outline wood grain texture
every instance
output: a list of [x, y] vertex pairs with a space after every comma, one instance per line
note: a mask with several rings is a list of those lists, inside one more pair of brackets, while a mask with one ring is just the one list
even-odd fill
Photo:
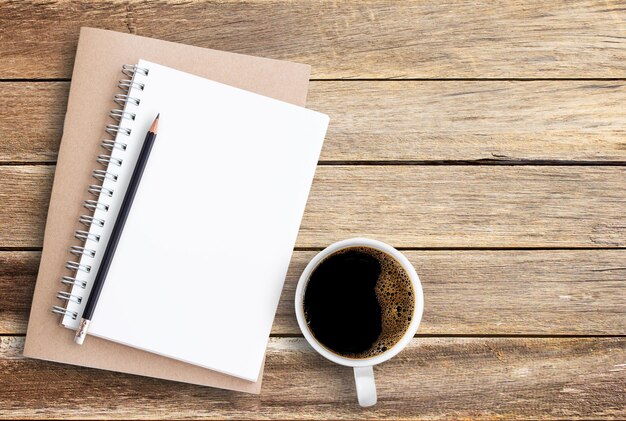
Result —
[[626, 84], [621, 82], [527, 81], [432, 81], [426, 82], [404, 81], [378, 82], [318, 82], [311, 85], [308, 107], [327, 113], [331, 120], [321, 160], [436, 161], [456, 160], [467, 161], [624, 161], [626, 157], [626, 109], [623, 105], [626, 99]]
[[[626, 263], [626, 167], [613, 165], [626, 163], [626, 83], [626, 8], [623, 1], [513, 1], [507, 2], [375, 0], [351, 2], [255, 0], [193, 1], [164, 0], [0, 1], [0, 249], [0, 293], [0, 418], [197, 418], [346, 419], [350, 418], [425, 419], [626, 419]], [[40, 248], [54, 169], [54, 164], [61, 135], [69, 81], [19, 82], [11, 79], [69, 79], [80, 26], [94, 26], [189, 44], [312, 64], [314, 79], [385, 79], [312, 81], [308, 107], [330, 114], [331, 124], [297, 243], [302, 249], [294, 253], [270, 338], [262, 394], [257, 396], [26, 359], [21, 354], [40, 253], [19, 248]], [[322, 360], [302, 339], [294, 317], [293, 298], [298, 277], [316, 250], [336, 240], [359, 235], [378, 238], [397, 247], [446, 249], [404, 251], [420, 275], [427, 302], [419, 335], [402, 354], [376, 368], [379, 402], [373, 409], [357, 407], [351, 371]], [[599, 164], [604, 166], [501, 166], [339, 165], [359, 161], [408, 164], [458, 161], [473, 163]], [[583, 250], [516, 250], [522, 248], [587, 247]], [[533, 336], [581, 335], [577, 338], [527, 338]], [[475, 248], [509, 248], [513, 250], [480, 250]], [[588, 337], [584, 335], [616, 335], [621, 337]], [[254, 252], [241, 245], [241, 254]]]
[[626, 243], [626, 228], [623, 217], [626, 206], [626, 167], [501, 167], [337, 166], [323, 167], [318, 168], [300, 230], [298, 245], [304, 247], [325, 246], [335, 241], [355, 236], [374, 237], [398, 247], [623, 247]]
[[269, 343], [263, 387], [260, 395], [250, 395], [121, 374], [25, 359], [21, 355], [23, 339], [9, 336], [0, 338], [0, 415], [4, 418], [51, 418], [55, 417], [100, 418], [165, 418], [310, 419], [383, 418], [460, 419], [591, 419], [606, 418], [623, 419], [626, 415], [623, 396], [626, 392], [626, 338], [552, 339], [498, 338], [416, 338], [401, 354], [376, 368], [378, 395], [378, 406], [366, 409], [358, 407], [354, 390], [354, 381], [350, 369], [332, 364], [317, 354], [301, 339], [273, 338]]
[[[323, 161], [505, 161], [547, 161], [626, 162], [626, 108], [622, 106], [626, 97], [626, 84], [622, 82], [574, 81], [428, 81], [383, 81], [377, 82], [315, 81], [310, 84], [308, 107], [329, 114], [331, 121], [321, 157]], [[62, 130], [69, 82], [46, 83], [0, 83], [0, 162], [55, 162]]]
[[[626, 226], [623, 219], [626, 206], [626, 167], [450, 166], [319, 166], [317, 171], [300, 230], [297, 247], [324, 247], [337, 240], [358, 236], [377, 238], [398, 247], [514, 247], [626, 247]], [[54, 166], [24, 166], [0, 166], [0, 247], [40, 247]]]
[[[626, 335], [626, 295], [623, 290], [626, 273], [626, 250], [565, 250], [561, 251], [404, 251], [420, 276], [424, 291], [426, 303], [419, 334], [472, 335]], [[0, 334], [25, 334], [40, 252], [0, 252]], [[295, 317], [293, 300], [298, 279], [307, 263], [317, 253], [310, 251], [296, 251], [293, 256], [272, 329], [274, 335], [300, 335]], [[255, 252], [242, 247], [242, 255]]]
[[19, 333], [23, 335], [26, 331], [40, 258], [40, 252], [0, 252], [0, 334]]
[[0, 247], [28, 247], [33, 244], [32, 238], [38, 238], [36, 247], [40, 247], [43, 241], [43, 232], [45, 224], [54, 171], [54, 167], [46, 166], [0, 166]]
[[69, 90], [69, 83], [40, 83], [21, 82], [17, 83], [0, 83], [0, 149], [0, 162], [55, 162], [63, 130], [63, 126]]
[[155, 2], [143, 1], [96, 1], [74, 2], [65, 0], [16, 2], [4, 0], [0, 3], [0, 57], [0, 78], [69, 78], [80, 26], [92, 26], [218, 49], [313, 64], [313, 78], [529, 78], [626, 77], [626, 42], [624, 26], [626, 11], [620, 2], [590, 1], [520, 1], [498, 2], [460, 0], [451, 3], [374, 0], [354, 2], [299, 1], [241, 1], [181, 2], [173, 0]]

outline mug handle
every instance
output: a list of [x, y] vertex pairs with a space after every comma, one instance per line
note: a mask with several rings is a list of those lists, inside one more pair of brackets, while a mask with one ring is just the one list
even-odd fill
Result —
[[377, 401], [377, 395], [374, 375], [373, 366], [368, 366], [366, 367], [354, 367], [354, 373], [357, 395], [360, 406], [367, 407], [375, 405]]

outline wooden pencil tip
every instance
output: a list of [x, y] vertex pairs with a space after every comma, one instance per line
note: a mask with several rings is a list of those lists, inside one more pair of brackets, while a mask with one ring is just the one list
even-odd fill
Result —
[[151, 132], [157, 134], [158, 124], [160, 113], [159, 112], [156, 117], [149, 130]]

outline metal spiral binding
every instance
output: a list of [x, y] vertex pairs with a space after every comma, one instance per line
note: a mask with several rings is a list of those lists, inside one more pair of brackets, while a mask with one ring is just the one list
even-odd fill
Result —
[[135, 74], [135, 73], [139, 73], [143, 75], [144, 76], [148, 76], [149, 70], [144, 68], [141, 68], [135, 65], [130, 65], [126, 64], [122, 66], [122, 73], [127, 76], [131, 78], [133, 78]]
[[134, 121], [136, 117], [136, 113], [127, 112], [122, 110], [116, 109], [114, 109], [110, 111], [109, 116], [119, 122], [124, 119]]
[[111, 189], [103, 187], [102, 185], [99, 185], [91, 184], [88, 189], [89, 193], [96, 195], [94, 196], [99, 196], [100, 194], [104, 194], [109, 197], [112, 197], [114, 191]]
[[103, 219], [95, 218], [93, 216], [89, 215], [81, 215], [79, 219], [79, 222], [83, 224], [83, 225], [90, 226], [93, 224], [99, 226], [99, 227], [103, 227], [105, 222]]
[[91, 249], [88, 249], [84, 247], [78, 246], [71, 246], [70, 251], [73, 254], [80, 257], [81, 255], [85, 255], [91, 257], [95, 257], [95, 250]]
[[101, 181], [103, 181], [106, 179], [108, 179], [112, 181], [117, 181], [118, 175], [102, 170], [95, 170], [92, 172], [92, 176], [97, 179]]
[[96, 234], [90, 233], [86, 231], [82, 230], [76, 230], [75, 232], [75, 236], [76, 238], [84, 241], [88, 241], [99, 242], [100, 238], [100, 236]]
[[123, 160], [118, 158], [113, 157], [109, 155], [100, 154], [97, 158], [97, 162], [105, 166], [106, 168], [110, 164], [116, 165], [117, 166], [121, 166], [123, 162]]
[[121, 89], [128, 90], [134, 88], [142, 90], [144, 90], [145, 86], [143, 83], [136, 82], [132, 80], [128, 79], [124, 79], [119, 81], [117, 86]]
[[140, 104], [140, 99], [133, 97], [128, 96], [130, 95], [124, 94], [116, 94], [114, 97], [114, 102], [119, 105], [124, 106], [128, 102], [132, 103], [137, 106]]
[[102, 141], [101, 146], [105, 149], [109, 151], [113, 151], [113, 149], [117, 149], [123, 151], [125, 151], [127, 147], [127, 144], [121, 142], [117, 142], [113, 140], [107, 139], [106, 139]]
[[71, 261], [67, 261], [65, 265], [66, 268], [75, 271], [81, 271], [85, 273], [90, 273], [91, 269], [91, 266], [78, 263], [78, 262]]
[[81, 280], [77, 280], [76, 278], [68, 276], [63, 276], [61, 280], [62, 283], [68, 285], [76, 285], [84, 289], [86, 287], [87, 283], [86, 281]]
[[118, 125], [108, 124], [105, 129], [106, 132], [114, 137], [118, 132], [130, 137], [131, 131], [131, 129], [122, 127]]
[[64, 291], [59, 291], [57, 294], [57, 298], [68, 301], [71, 301], [80, 304], [82, 300], [82, 296], [74, 295]]
[[87, 200], [83, 201], [83, 206], [88, 209], [94, 211], [97, 209], [100, 210], [104, 211], [108, 211], [109, 207], [109, 205], [104, 204], [100, 202], [93, 200]]
[[56, 314], [64, 316], [71, 316], [73, 320], [77, 320], [78, 313], [73, 311], [67, 310], [66, 308], [58, 306], [53, 306], [52, 310], [51, 311]]
[[[106, 181], [117, 182], [119, 176], [111, 171], [111, 165], [120, 167], [124, 160], [112, 156], [114, 150], [123, 151], [127, 150], [127, 144], [115, 139], [118, 133], [125, 136], [131, 136], [132, 129], [124, 125], [135, 120], [137, 114], [124, 110], [128, 103], [139, 106], [141, 99], [130, 95], [132, 89], [144, 90], [145, 84], [134, 80], [136, 74], [148, 76], [149, 70], [135, 65], [124, 65], [121, 73], [127, 77], [119, 80], [118, 85], [122, 92], [114, 96], [113, 101], [122, 108], [111, 109], [108, 116], [116, 123], [105, 126], [105, 132], [113, 138], [101, 140], [101, 147], [111, 153], [98, 155], [95, 160], [107, 170], [97, 169], [92, 172], [92, 176], [102, 183]], [[74, 232], [75, 238], [82, 241], [81, 245], [71, 245], [69, 252], [73, 255], [79, 257], [79, 262], [68, 260], [64, 267], [73, 272], [74, 276], [63, 275], [60, 283], [72, 287], [87, 288], [87, 282], [77, 278], [78, 272], [90, 273], [92, 266], [80, 262], [83, 256], [94, 259], [97, 251], [87, 246], [88, 242], [96, 243], [100, 242], [100, 235], [89, 231], [79, 229]], [[115, 190], [100, 184], [90, 184], [87, 191], [99, 198], [103, 195], [111, 198]], [[104, 227], [105, 220], [89, 215], [81, 215], [79, 219], [80, 223], [90, 228], [91, 226]], [[91, 211], [108, 211], [110, 206], [97, 200], [85, 200], [82, 205]], [[80, 304], [83, 297], [66, 291], [59, 291], [56, 297], [64, 301]], [[68, 316], [75, 320], [78, 318], [78, 313], [61, 306], [55, 306], [50, 310], [57, 315]]]

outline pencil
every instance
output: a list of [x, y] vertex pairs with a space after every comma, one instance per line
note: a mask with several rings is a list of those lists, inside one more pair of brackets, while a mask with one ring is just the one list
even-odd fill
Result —
[[88, 332], [89, 326], [92, 318], [118, 244], [146, 165], [157, 134], [159, 115], [157, 115], [146, 136], [135, 167], [133, 172], [110, 237], [88, 298], [74, 339], [75, 343], [82, 345]]

